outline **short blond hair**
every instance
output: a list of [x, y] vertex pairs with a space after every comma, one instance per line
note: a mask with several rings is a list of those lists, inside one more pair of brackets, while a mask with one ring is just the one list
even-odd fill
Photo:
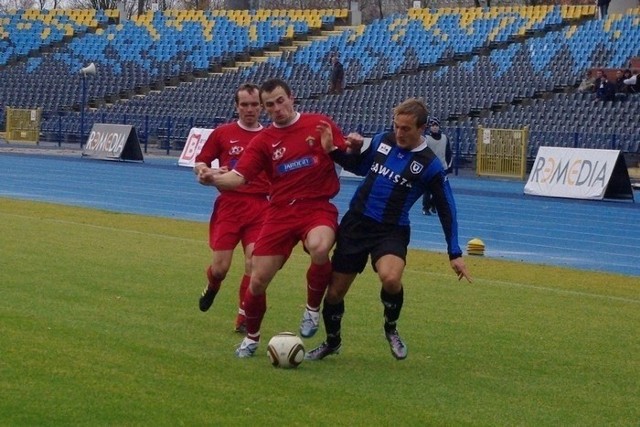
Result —
[[426, 105], [422, 100], [415, 98], [409, 98], [398, 105], [394, 108], [393, 112], [394, 116], [401, 115], [410, 115], [416, 117], [416, 124], [418, 128], [424, 126], [427, 122], [429, 117], [429, 113], [428, 109]]

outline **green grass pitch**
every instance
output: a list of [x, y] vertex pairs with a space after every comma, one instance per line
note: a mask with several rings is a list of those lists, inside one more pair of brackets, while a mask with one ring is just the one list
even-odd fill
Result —
[[[196, 308], [210, 254], [206, 242], [207, 224], [123, 214], [0, 198], [0, 424], [5, 425], [327, 425], [534, 425], [637, 425], [640, 420], [640, 282], [638, 278], [466, 256], [475, 283], [458, 282], [443, 253], [410, 251], [405, 281], [405, 306], [398, 326], [410, 349], [406, 361], [393, 360], [382, 334], [382, 311], [377, 280], [369, 268], [357, 279], [346, 301], [343, 353], [319, 362], [305, 362], [295, 371], [271, 368], [265, 351], [268, 338], [279, 331], [297, 331], [305, 300], [304, 280], [308, 257], [298, 248], [270, 286], [261, 347], [253, 360], [236, 360], [233, 352], [241, 337], [232, 331], [242, 262], [237, 252], [231, 271], [210, 312], [202, 313]], [[306, 343], [308, 349], [322, 341], [323, 329]]]

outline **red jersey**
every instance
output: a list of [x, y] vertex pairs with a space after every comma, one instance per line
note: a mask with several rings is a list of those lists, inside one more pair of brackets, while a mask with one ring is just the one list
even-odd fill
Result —
[[[245, 151], [250, 141], [264, 129], [262, 126], [254, 129], [249, 129], [243, 126], [238, 122], [234, 122], [219, 126], [210, 134], [201, 151], [196, 157], [196, 163], [204, 163], [210, 167], [212, 162], [218, 158], [220, 167], [226, 166], [229, 170], [233, 169]], [[242, 193], [261, 194], [269, 194], [269, 190], [270, 184], [265, 173], [259, 174], [246, 185], [241, 186], [234, 190], [226, 190], [222, 192], [227, 193], [233, 191]]]
[[292, 124], [282, 127], [273, 124], [255, 137], [234, 169], [249, 182], [254, 181], [261, 171], [265, 171], [271, 184], [271, 202], [276, 204], [281, 203], [288, 203], [293, 200], [321, 198], [330, 199], [336, 195], [339, 190], [339, 182], [333, 161], [321, 146], [320, 133], [315, 129], [321, 120], [331, 124], [335, 146], [341, 148], [345, 146], [344, 136], [335, 123], [326, 116], [318, 114], [299, 113]]

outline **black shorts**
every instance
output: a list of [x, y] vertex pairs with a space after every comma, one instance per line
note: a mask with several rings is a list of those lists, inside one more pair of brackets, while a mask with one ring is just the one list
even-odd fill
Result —
[[336, 246], [332, 258], [332, 264], [334, 271], [346, 274], [361, 273], [364, 269], [370, 254], [372, 267], [376, 271], [375, 264], [383, 255], [395, 255], [406, 261], [407, 248], [410, 241], [410, 227], [391, 224], [383, 224], [365, 216], [348, 211], [342, 219], [337, 232]]

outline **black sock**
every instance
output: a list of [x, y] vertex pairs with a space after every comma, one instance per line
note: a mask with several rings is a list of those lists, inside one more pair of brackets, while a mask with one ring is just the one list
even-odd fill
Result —
[[382, 288], [380, 293], [380, 297], [384, 307], [384, 315], [385, 323], [384, 328], [386, 332], [393, 331], [396, 327], [397, 320], [399, 319], [400, 314], [403, 304], [403, 288], [396, 294], [390, 294]]
[[322, 313], [326, 334], [327, 332], [327, 343], [332, 347], [338, 346], [341, 342], [341, 321], [344, 314], [344, 300], [343, 300], [336, 304], [329, 304], [325, 298]]

